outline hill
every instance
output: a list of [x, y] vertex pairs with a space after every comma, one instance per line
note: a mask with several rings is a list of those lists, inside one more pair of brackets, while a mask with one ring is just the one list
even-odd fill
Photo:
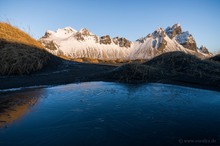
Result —
[[41, 69], [47, 64], [49, 59], [51, 55], [44, 50], [42, 45], [37, 41], [24, 32], [13, 26], [9, 24], [2, 22], [0, 22], [0, 75], [5, 75], [28, 74], [32, 72], [37, 71]]
[[172, 83], [187, 84], [190, 86], [194, 85], [199, 86], [213, 87], [214, 88], [220, 89], [220, 64], [217, 62], [209, 60], [202, 60], [196, 56], [179, 51], [164, 53], [146, 62], [142, 63], [133, 63], [124, 65], [110, 71], [104, 74], [100, 75], [103, 79], [110, 81], [115, 81], [132, 83], [141, 82], [151, 82]]
[[214, 56], [209, 58], [209, 60], [215, 61], [220, 63], [220, 54], [218, 54]]

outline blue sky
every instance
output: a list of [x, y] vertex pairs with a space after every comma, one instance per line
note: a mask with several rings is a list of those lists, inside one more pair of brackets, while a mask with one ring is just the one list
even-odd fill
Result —
[[112, 37], [119, 36], [123, 36], [132, 41], [145, 36], [149, 33], [151, 33], [156, 29], [160, 27], [166, 28], [167, 26], [171, 26], [176, 23], [180, 23], [184, 31], [188, 30], [193, 35], [199, 46], [203, 44], [213, 52], [220, 51], [220, 0], [150, 0], [152, 1], [144, 0], [111, 0], [107, 1], [101, 0], [40, 0], [36, 1], [32, 0], [0, 0], [0, 21], [10, 21], [10, 23], [26, 31], [30, 32], [31, 35], [36, 38], [43, 36], [46, 30], [54, 30], [68, 26], [70, 26], [77, 30], [83, 28], [87, 28], [92, 32], [99, 36], [108, 34]]

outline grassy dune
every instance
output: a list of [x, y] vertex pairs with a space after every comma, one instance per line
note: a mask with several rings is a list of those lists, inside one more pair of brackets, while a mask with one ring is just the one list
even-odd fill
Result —
[[6, 23], [0, 22], [0, 75], [4, 75], [27, 74], [42, 69], [47, 62], [49, 60], [50, 56], [47, 52], [43, 50], [43, 46], [37, 41], [29, 36], [29, 35], [15, 27], [10, 25]]
[[176, 51], [178, 52], [173, 52], [165, 53], [154, 58], [146, 62], [142, 63], [133, 63], [124, 65], [117, 68], [102, 75], [106, 80], [111, 80], [123, 82], [128, 82], [132, 83], [137, 82], [178, 82], [191, 84], [195, 84], [220, 88], [220, 63], [215, 61], [207, 60], [202, 60], [193, 55], [187, 54], [180, 52]]

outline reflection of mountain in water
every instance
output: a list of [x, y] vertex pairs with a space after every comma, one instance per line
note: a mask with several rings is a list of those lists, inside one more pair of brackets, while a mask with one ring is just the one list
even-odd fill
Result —
[[28, 112], [29, 109], [36, 104], [38, 100], [44, 92], [43, 89], [38, 90], [40, 89], [34, 91], [32, 90], [25, 92], [8, 93], [4, 95], [0, 98], [0, 128], [12, 123], [14, 121], [18, 119]]

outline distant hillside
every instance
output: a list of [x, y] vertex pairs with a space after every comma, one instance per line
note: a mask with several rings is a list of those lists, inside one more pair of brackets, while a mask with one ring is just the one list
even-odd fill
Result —
[[0, 74], [2, 75], [23, 74], [28, 74], [35, 71], [42, 69], [44, 66], [48, 61], [51, 55], [44, 50], [43, 51], [43, 46], [37, 41], [24, 32], [15, 27], [3, 22], [0, 22]]
[[[137, 63], [127, 64], [119, 67], [113, 70], [99, 76], [98, 78], [102, 77], [109, 81], [130, 82], [128, 83], [141, 82], [159, 82], [166, 83], [175, 82], [199, 85], [214, 87], [220, 89], [220, 64], [215, 61], [206, 60], [202, 60], [197, 57], [196, 56], [179, 51], [164, 53], [146, 62], [142, 63]], [[210, 59], [213, 60], [215, 59]]]

